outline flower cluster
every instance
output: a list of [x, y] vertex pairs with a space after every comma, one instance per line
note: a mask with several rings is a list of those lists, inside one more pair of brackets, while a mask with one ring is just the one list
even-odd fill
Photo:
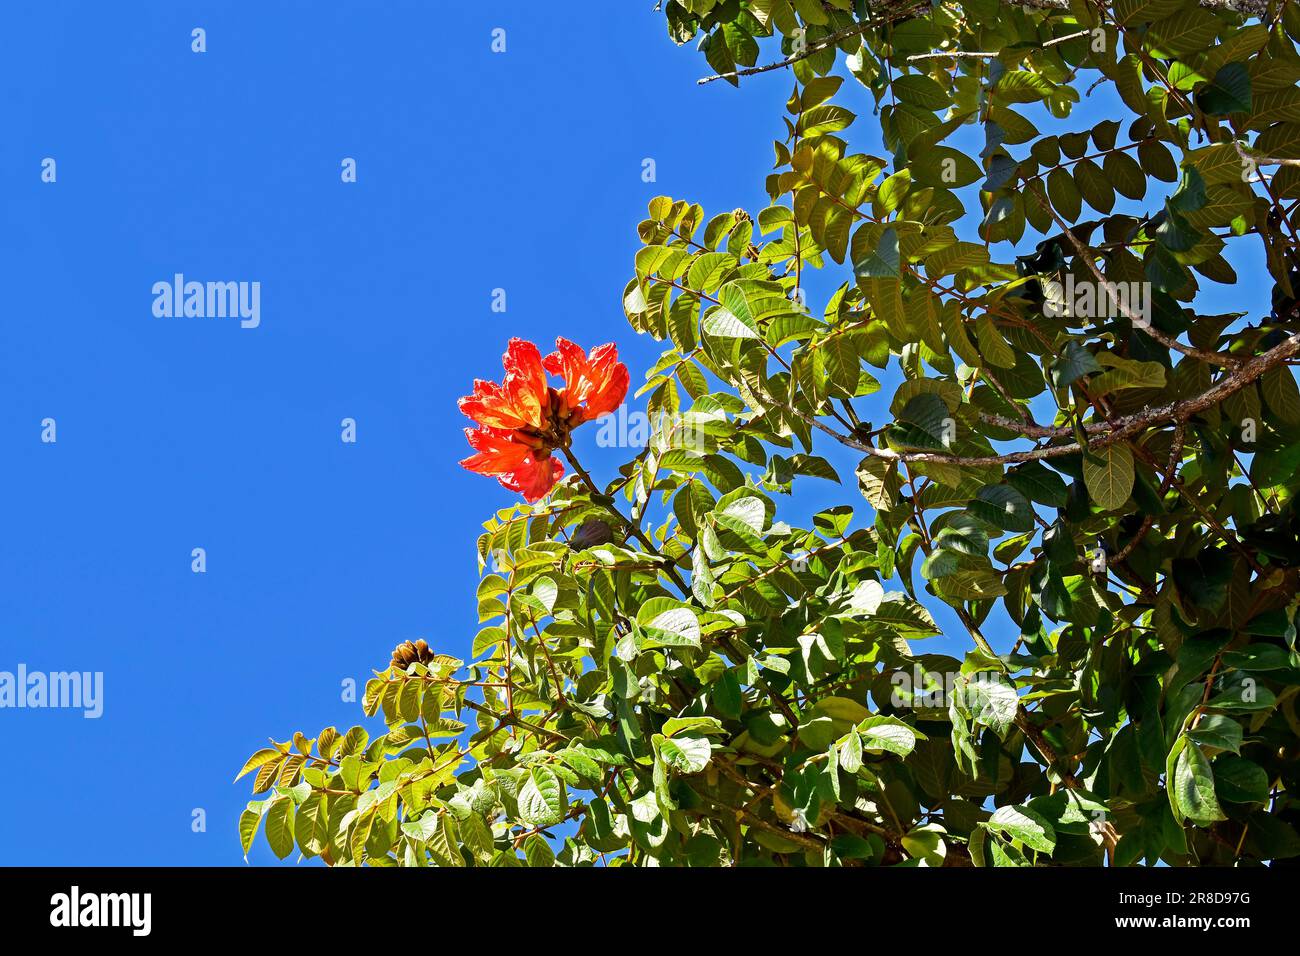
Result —
[[[476, 379], [473, 393], [458, 400], [459, 409], [478, 426], [466, 429], [466, 437], [476, 453], [459, 463], [468, 470], [497, 477], [502, 485], [533, 502], [547, 494], [564, 473], [563, 463], [552, 457], [552, 450], [568, 448], [571, 431], [579, 425], [614, 411], [624, 399], [629, 385], [628, 368], [618, 360], [616, 346], [611, 343], [595, 347], [589, 354], [567, 339], [556, 338], [557, 350], [544, 358], [535, 344], [513, 337], [503, 358], [505, 374], [502, 384]], [[556, 389], [547, 382], [547, 371], [563, 379], [564, 387]]]

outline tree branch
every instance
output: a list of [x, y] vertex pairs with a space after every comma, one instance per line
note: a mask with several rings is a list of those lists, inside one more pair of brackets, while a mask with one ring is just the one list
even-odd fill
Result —
[[1208, 363], [1232, 367], [1240, 363], [1236, 357], [1208, 351], [1185, 345], [1158, 329], [1149, 322], [1133, 314], [1129, 308], [1125, 297], [1120, 295], [1116, 286], [1103, 275], [1093, 258], [1093, 250], [1078, 239], [1056, 211], [1039, 193], [1033, 192], [1034, 198], [1049, 214], [1061, 229], [1096, 280], [1105, 290], [1111, 301], [1117, 304], [1122, 314], [1136, 327], [1161, 344], [1188, 357], [1193, 357]]
[[[1014, 721], [1016, 727], [1022, 731], [1027, 739], [1041, 755], [1048, 769], [1057, 774], [1063, 785], [1072, 790], [1080, 789], [1081, 785], [1070, 769], [1066, 767], [1060, 757], [1040, 729], [1033, 722], [1023, 703], [1018, 703]], [[965, 609], [958, 607], [954, 609], [981, 651], [992, 658], [998, 656]], [[1112, 856], [1119, 839], [1118, 833], [1108, 821], [1103, 821], [1099, 828], [1108, 856]]]
[[1300, 159], [1294, 159], [1256, 156], [1246, 151], [1239, 142], [1234, 141], [1233, 145], [1242, 160], [1257, 165], [1274, 165], [1300, 167]]
[[[761, 66], [750, 67], [726, 73], [707, 76], [696, 81], [698, 85], [756, 75], [779, 69], [784, 69], [826, 48], [885, 24], [921, 13], [929, 8], [929, 3], [921, 2], [886, 11], [882, 18], [857, 23], [810, 44], [807, 48], [782, 60]], [[1199, 0], [1199, 5], [1207, 9], [1240, 13], [1247, 16], [1262, 17], [1267, 10], [1269, 0]], [[1006, 0], [1010, 5], [1039, 10], [1069, 10], [1069, 0]], [[909, 61], [946, 56], [951, 57], [990, 58], [1000, 54], [996, 53], [952, 51], [908, 56]], [[1077, 34], [1048, 42], [1045, 46], [1074, 38]]]
[[[1152, 425], [1168, 422], [1184, 422], [1197, 413], [1217, 404], [1258, 379], [1266, 372], [1300, 353], [1300, 332], [1266, 352], [1239, 364], [1203, 393], [1192, 398], [1145, 409], [1109, 422], [1089, 425], [1084, 429], [1098, 437], [1088, 442], [1088, 448], [1101, 448], [1134, 437]], [[1061, 456], [1084, 451], [1077, 442], [1039, 447], [1029, 450], [988, 456], [968, 457], [936, 452], [902, 452], [876, 447], [835, 431], [816, 419], [800, 415], [807, 421], [846, 445], [874, 457], [893, 461], [940, 464], [975, 467], [1017, 463]], [[1072, 433], [1068, 428], [1041, 426], [1017, 422], [998, 416], [981, 415], [989, 423], [1035, 437], [1050, 438]]]
[[848, 38], [862, 34], [873, 28], [907, 17], [928, 8], [929, 4], [925, 2], [913, 2], [897, 9], [886, 11], [883, 18], [863, 21], [829, 35], [809, 45], [805, 49], [782, 60], [762, 66], [751, 67], [727, 73], [713, 75], [699, 79], [696, 85], [703, 85], [719, 80], [750, 76], [788, 67]]

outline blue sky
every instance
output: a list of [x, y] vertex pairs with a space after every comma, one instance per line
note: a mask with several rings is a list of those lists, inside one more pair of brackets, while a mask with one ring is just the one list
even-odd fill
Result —
[[[496, 377], [507, 337], [618, 342], [638, 384], [660, 349], [629, 330], [619, 305], [648, 200], [659, 193], [701, 202], [709, 213], [766, 205], [763, 187], [790, 82], [784, 75], [760, 77], [738, 93], [724, 84], [694, 85], [709, 70], [694, 49], [673, 47], [650, 0], [617, 3], [589, 18], [564, 17], [553, 4], [415, 2], [230, 4], [145, 0], [129, 4], [9, 4], [0, 15], [0, 88], [9, 121], [0, 145], [0, 236], [9, 305], [0, 336], [0, 442], [5, 452], [0, 559], [0, 669], [103, 671], [104, 715], [92, 721], [68, 710], [0, 710], [14, 770], [0, 799], [0, 862], [11, 864], [242, 864], [234, 823], [249, 793], [232, 775], [264, 738], [358, 722], [359, 705], [341, 701], [341, 683], [384, 664], [394, 643], [417, 637], [464, 655], [476, 629], [474, 544], [483, 519], [513, 496], [456, 465], [466, 452], [455, 402], [475, 376]], [[180, 272], [192, 280], [261, 282], [261, 325], [245, 330], [235, 319], [155, 318], [151, 286]], [[849, 487], [813, 490], [796, 504], [793, 521], [836, 499], [857, 502], [851, 457], [818, 448], [841, 465]], [[615, 459], [595, 448], [592, 430], [582, 454], [607, 479]], [[846, 99], [872, 128], [869, 97], [857, 88]], [[357, 444], [340, 441], [342, 418], [357, 420]], [[207, 573], [191, 573], [191, 549], [206, 549]], [[343, 158], [356, 159], [358, 182], [339, 181]], [[508, 312], [491, 312], [492, 289], [506, 289]], [[507, 52], [491, 53], [491, 30], [505, 28]], [[193, 28], [206, 29], [207, 53], [191, 52]], [[43, 158], [57, 161], [57, 182], [41, 182]], [[57, 443], [40, 441], [45, 418], [56, 420]], [[655, 159], [657, 183], [641, 181], [644, 158]], [[192, 831], [194, 809], [206, 811], [207, 832]], [[260, 840], [249, 860], [273, 860]], [[876, 149], [875, 132], [854, 145]]]

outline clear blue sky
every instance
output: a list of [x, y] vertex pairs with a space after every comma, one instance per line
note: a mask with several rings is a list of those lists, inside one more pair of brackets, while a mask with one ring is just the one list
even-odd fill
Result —
[[[0, 669], [103, 671], [104, 715], [95, 721], [64, 710], [0, 710], [10, 767], [0, 801], [0, 862], [8, 864], [241, 864], [234, 822], [249, 793], [232, 775], [264, 738], [358, 722], [359, 706], [339, 699], [343, 679], [364, 680], [400, 640], [423, 636], [438, 648], [465, 655], [476, 628], [474, 544], [483, 519], [513, 496], [455, 464], [466, 452], [455, 401], [475, 376], [494, 377], [508, 336], [618, 343], [637, 385], [660, 348], [633, 335], [619, 307], [647, 200], [660, 193], [702, 202], [709, 213], [766, 204], [763, 187], [790, 79], [764, 76], [741, 91], [693, 83], [708, 68], [693, 48], [675, 49], [650, 1], [605, 3], [599, 16], [572, 18], [554, 4], [428, 2], [221, 4], [156, 0], [111, 4], [83, 2], [7, 5], [0, 15], [0, 93], [8, 117], [0, 148], [0, 234], [8, 307], [0, 331], [0, 534]], [[180, 271], [190, 279], [261, 282], [261, 326], [242, 330], [235, 319], [155, 318], [151, 287]], [[858, 502], [850, 456], [834, 454], [848, 485], [800, 497], [793, 520], [834, 499]], [[613, 458], [594, 449], [594, 429], [582, 453], [608, 479]], [[858, 88], [847, 99], [871, 129], [869, 97]], [[340, 183], [342, 158], [357, 160], [358, 183]], [[207, 549], [207, 573], [191, 573], [191, 548]], [[357, 420], [357, 444], [339, 441], [343, 417]], [[191, 53], [192, 28], [207, 29], [207, 53]], [[508, 312], [490, 311], [492, 289], [507, 289]], [[57, 183], [40, 182], [43, 158], [57, 160]], [[507, 30], [507, 53], [490, 52], [494, 27]], [[56, 419], [57, 444], [40, 442], [44, 418]], [[643, 158], [656, 160], [658, 183], [641, 182]], [[191, 831], [193, 809], [206, 810], [207, 833]], [[273, 860], [259, 837], [251, 862]]]

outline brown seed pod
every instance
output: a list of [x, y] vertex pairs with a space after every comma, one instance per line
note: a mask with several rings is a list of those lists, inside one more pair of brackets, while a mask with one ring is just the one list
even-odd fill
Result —
[[393, 650], [390, 666], [400, 669], [405, 670], [408, 665], [417, 661], [426, 664], [433, 660], [434, 656], [433, 652], [427, 643], [422, 638], [414, 642], [406, 641], [400, 644]]

